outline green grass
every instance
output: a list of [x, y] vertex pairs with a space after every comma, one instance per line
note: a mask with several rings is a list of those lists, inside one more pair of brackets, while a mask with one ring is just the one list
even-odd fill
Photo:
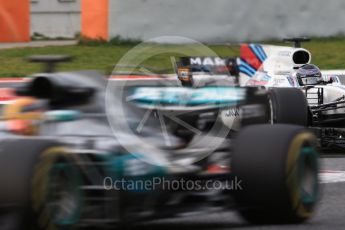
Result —
[[41, 71], [42, 68], [40, 64], [34, 63], [29, 63], [24, 60], [25, 57], [35, 54], [39, 55], [52, 54], [66, 54], [74, 56], [76, 61], [59, 65], [59, 70], [64, 70], [95, 69], [107, 72], [111, 71], [112, 67], [120, 57], [126, 53], [131, 48], [126, 46], [115, 47], [97, 46], [66, 46], [62, 47], [55, 47], [33, 48], [24, 48], [0, 50], [0, 77], [21, 77], [33, 73]]
[[[75, 61], [59, 65], [59, 70], [64, 71], [86, 69], [93, 69], [102, 71], [107, 74], [111, 72], [116, 63], [138, 42], [134, 40], [130, 42], [118, 44], [118, 40], [110, 44], [102, 42], [85, 42], [75, 46], [54, 47], [32, 48], [21, 48], [0, 50], [0, 77], [22, 77], [36, 72], [40, 72], [42, 68], [40, 64], [27, 63], [23, 58], [35, 54], [67, 54], [75, 57]], [[345, 69], [345, 36], [325, 39], [319, 38], [314, 39], [309, 43], [305, 43], [303, 46], [311, 51], [313, 58], [312, 62], [324, 69]], [[148, 55], [158, 52], [164, 52], [164, 54], [154, 56], [141, 63], [147, 66], [165, 69], [171, 67], [171, 63], [170, 56], [180, 57], [179, 51], [194, 47], [189, 45], [148, 45], [152, 48], [146, 51]], [[221, 45], [213, 45], [209, 47], [220, 56], [235, 56], [239, 55], [239, 45], [233, 45], [229, 46]], [[289, 44], [273, 41], [268, 43], [288, 45]], [[190, 52], [189, 55], [198, 55], [199, 53]]]
[[[76, 58], [73, 62], [60, 64], [58, 70], [64, 71], [86, 69], [103, 71], [105, 74], [111, 73], [117, 63], [133, 46], [129, 45], [77, 45], [75, 46], [54, 47], [34, 48], [24, 48], [0, 50], [0, 77], [19, 77], [38, 72], [42, 70], [41, 64], [33, 63], [29, 63], [25, 61], [25, 57], [32, 55], [58, 54], [71, 55]], [[170, 56], [182, 56], [180, 55], [175, 55], [177, 51], [184, 48], [180, 46], [157, 45], [150, 51], [168, 51], [168, 53], [155, 56], [145, 61], [142, 65], [158, 68], [167, 68], [171, 67]], [[216, 51], [219, 55], [225, 56], [238, 54], [239, 50], [239, 47], [212, 46], [212, 49]]]

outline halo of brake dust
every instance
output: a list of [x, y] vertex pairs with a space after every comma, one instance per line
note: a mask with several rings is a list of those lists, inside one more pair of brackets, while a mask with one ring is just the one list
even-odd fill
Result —
[[[152, 96], [158, 92], [149, 92], [150, 90], [158, 88], [165, 89], [170, 87], [183, 92], [185, 88], [181, 86], [176, 74], [156, 74], [155, 70], [146, 68], [141, 65], [145, 62], [169, 54], [175, 54], [171, 58], [172, 66], [176, 71], [175, 56], [180, 56], [219, 57], [216, 53], [206, 46], [194, 40], [182, 37], [169, 36], [165, 36], [148, 40], [136, 46], [127, 52], [116, 65], [112, 75], [114, 75], [108, 83], [106, 93], [106, 107], [108, 120], [114, 135], [124, 149], [130, 153], [144, 155], [142, 159], [151, 164], [158, 165], [189, 165], [203, 159], [220, 147], [226, 140], [231, 128], [232, 124], [223, 125], [219, 125], [222, 121], [219, 113], [214, 124], [218, 124], [210, 128], [208, 133], [200, 135], [199, 130], [191, 126], [186, 122], [179, 119], [178, 116], [184, 113], [176, 111], [161, 111], [154, 106], [150, 109], [140, 110], [133, 104], [128, 95], [132, 92], [134, 87], [146, 87], [143, 94]], [[167, 131], [173, 122], [190, 130], [195, 133], [195, 138], [186, 145]], [[177, 44], [189, 44], [187, 45], [158, 45], [167, 40], [175, 40]], [[138, 68], [142, 72], [138, 75]], [[125, 67], [126, 71], [122, 71]]]

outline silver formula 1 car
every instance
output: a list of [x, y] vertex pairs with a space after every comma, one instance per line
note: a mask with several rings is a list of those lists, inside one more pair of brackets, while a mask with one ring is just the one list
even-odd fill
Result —
[[[184, 64], [178, 78], [185, 80], [183, 88], [177, 78], [172, 79], [166, 76], [139, 76], [128, 74], [117, 75], [107, 82], [101, 75], [89, 72], [57, 73], [52, 72], [36, 74], [17, 89], [18, 95], [34, 97], [40, 102], [22, 108], [18, 114], [1, 118], [5, 120], [35, 120], [37, 132], [34, 136], [4, 135], [0, 142], [0, 198], [2, 213], [11, 213], [11, 227], [25, 229], [73, 229], [93, 226], [99, 228], [115, 228], [125, 224], [165, 217], [174, 217], [189, 214], [234, 209], [246, 220], [252, 223], [299, 223], [309, 219], [314, 214], [318, 199], [318, 156], [315, 137], [303, 127], [294, 125], [254, 125], [249, 123], [266, 116], [260, 101], [267, 97], [266, 91], [255, 88], [241, 88], [227, 75], [211, 82], [205, 74], [196, 74], [190, 64]], [[237, 135], [229, 135], [229, 129], [219, 116], [230, 108], [240, 108], [247, 122]], [[48, 61], [45, 57], [35, 57], [36, 61]], [[48, 58], [49, 62], [62, 60], [56, 57]], [[41, 111], [32, 116], [32, 111]]]

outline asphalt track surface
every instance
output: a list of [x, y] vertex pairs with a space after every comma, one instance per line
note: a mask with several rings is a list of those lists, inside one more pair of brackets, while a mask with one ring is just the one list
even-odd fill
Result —
[[292, 230], [305, 229], [316, 230], [333, 229], [345, 230], [345, 157], [333, 157], [331, 158], [324, 158], [321, 160], [322, 166], [321, 179], [322, 177], [322, 198], [316, 214], [311, 220], [303, 224], [295, 225], [272, 225], [258, 226], [250, 225], [237, 216], [235, 211], [233, 212], [225, 212], [208, 214], [179, 218], [154, 221], [136, 226], [130, 229], [151, 230], [160, 230], [177, 229], [182, 230], [186, 229], [191, 230], [209, 230], [246, 229], [250, 230], [257, 229], [287, 229]]

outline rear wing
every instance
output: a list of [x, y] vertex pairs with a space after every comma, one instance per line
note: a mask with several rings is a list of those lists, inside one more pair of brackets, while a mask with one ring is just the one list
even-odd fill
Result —
[[228, 57], [224, 58], [216, 57], [181, 57], [179, 62], [176, 63], [176, 71], [179, 79], [184, 86], [189, 86], [193, 85], [193, 78], [198, 77], [196, 76], [211, 75], [215, 78], [219, 75], [231, 77], [235, 77], [237, 83], [237, 81], [240, 73], [239, 68], [240, 59], [237, 57]]
[[178, 66], [181, 67], [189, 67], [192, 73], [193, 72], [202, 72], [214, 74], [229, 74], [232, 76], [238, 76], [239, 74], [239, 68], [238, 61], [239, 61], [237, 57], [227, 57], [223, 58], [217, 57], [181, 57], [179, 63], [178, 61]]

